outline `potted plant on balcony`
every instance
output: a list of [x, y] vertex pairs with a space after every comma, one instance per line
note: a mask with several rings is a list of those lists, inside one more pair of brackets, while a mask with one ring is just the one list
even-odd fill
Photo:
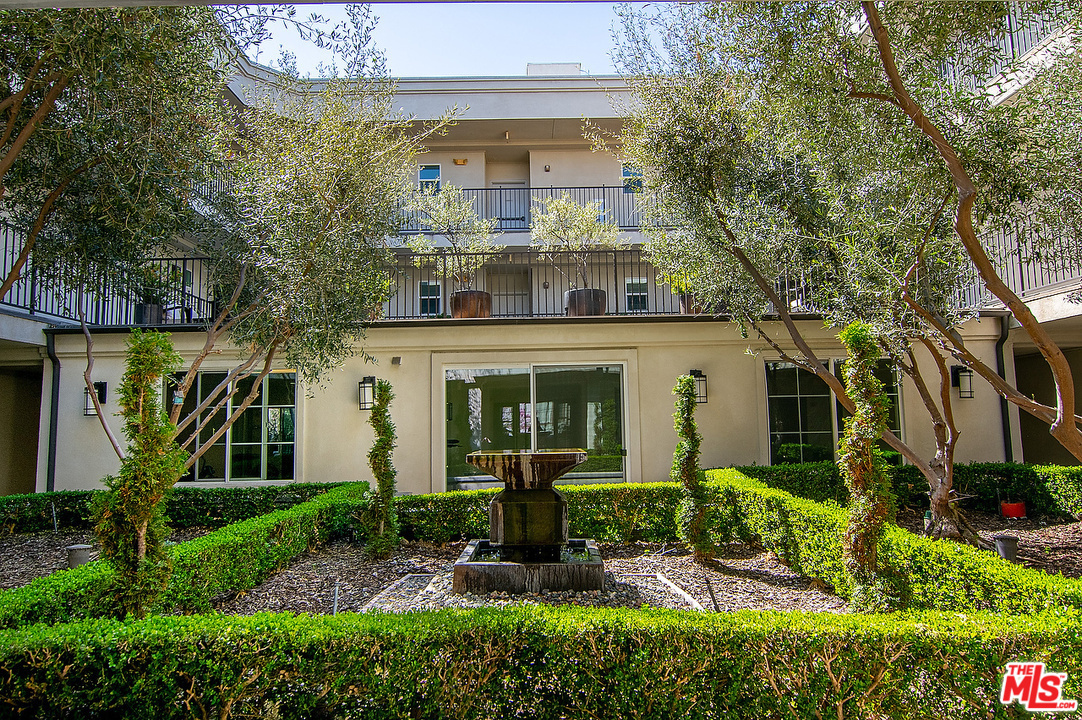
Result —
[[174, 265], [149, 264], [142, 267], [137, 274], [134, 288], [136, 299], [134, 310], [134, 322], [139, 325], [161, 325], [164, 319], [164, 308], [169, 297], [182, 288], [182, 275], [180, 269]]
[[564, 310], [568, 316], [604, 315], [606, 310], [606, 295], [603, 289], [591, 288], [587, 261], [598, 250], [615, 250], [622, 246], [617, 225], [603, 220], [602, 202], [579, 204], [566, 192], [557, 197], [546, 197], [541, 200], [541, 211], [535, 214], [531, 226], [532, 246], [566, 278], [569, 289], [564, 294]]
[[[500, 234], [495, 231], [499, 218], [482, 219], [478, 216], [472, 199], [464, 195], [461, 189], [451, 185], [446, 185], [438, 190], [423, 190], [415, 193], [409, 205], [420, 221], [421, 227], [432, 234], [418, 234], [406, 237], [405, 243], [416, 255], [413, 262], [419, 267], [431, 266], [436, 276], [452, 281], [454, 289], [450, 297], [451, 316], [457, 318], [490, 318], [492, 304], [490, 292], [472, 289], [478, 270], [490, 259], [504, 249], [503, 245], [494, 244], [492, 240]], [[436, 235], [446, 239], [447, 245], [438, 245], [435, 240]]]

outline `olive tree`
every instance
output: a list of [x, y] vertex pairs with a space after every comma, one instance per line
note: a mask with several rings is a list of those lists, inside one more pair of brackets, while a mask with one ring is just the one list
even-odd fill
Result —
[[[936, 455], [928, 462], [888, 431], [882, 438], [921, 470], [931, 485], [935, 535], [965, 534], [975, 540], [949, 499], [953, 450], [958, 434], [950, 407], [948, 356], [953, 355], [985, 376], [1009, 399], [1052, 420], [1057, 411], [1025, 399], [967, 349], [957, 328], [973, 315], [958, 303], [958, 293], [977, 275], [1015, 312], [1057, 369], [1057, 380], [1069, 379], [1069, 369], [1001, 283], [972, 229], [974, 209], [985, 222], [1014, 216], [1043, 180], [1038, 167], [1017, 155], [1019, 147], [1031, 152], [1019, 104], [994, 103], [981, 89], [995, 55], [995, 41], [1005, 33], [1005, 5], [985, 3], [964, 14], [935, 4], [840, 5], [727, 3], [683, 5], [648, 15], [627, 15], [620, 63], [633, 74], [641, 109], [631, 123], [626, 152], [639, 159], [664, 211], [683, 221], [680, 231], [663, 234], [659, 254], [708, 286], [783, 357], [814, 372], [828, 384], [848, 411], [854, 409], [844, 387], [807, 344], [790, 310], [812, 310], [837, 327], [859, 319], [873, 326], [884, 353], [914, 382], [935, 429]], [[797, 351], [789, 353], [758, 323], [767, 307], [778, 316]], [[913, 346], [926, 350], [939, 386], [925, 379]], [[1060, 388], [1063, 407], [1073, 407], [1073, 383]], [[796, 297], [779, 292], [778, 277], [800, 288]], [[960, 81], [947, 81], [939, 72], [949, 66]], [[1073, 412], [1062, 412], [1063, 422], [1074, 423]]]

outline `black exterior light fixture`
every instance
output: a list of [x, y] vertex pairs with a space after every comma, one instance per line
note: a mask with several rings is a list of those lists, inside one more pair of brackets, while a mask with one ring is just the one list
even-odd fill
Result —
[[960, 398], [974, 398], [973, 383], [973, 371], [969, 367], [958, 365], [951, 366], [951, 386], [958, 388]]
[[366, 376], [359, 382], [358, 391], [359, 410], [371, 410], [374, 405], [374, 398], [376, 379], [374, 376]]
[[[84, 386], [84, 416], [96, 416], [96, 411], [90, 389]], [[93, 383], [95, 393], [99, 404], [105, 404], [107, 396], [107, 382], [103, 381], [97, 381]]]
[[707, 402], [707, 377], [701, 370], [695, 369], [691, 369], [688, 374], [693, 377], [695, 381], [696, 397], [696, 403], [701, 404]]

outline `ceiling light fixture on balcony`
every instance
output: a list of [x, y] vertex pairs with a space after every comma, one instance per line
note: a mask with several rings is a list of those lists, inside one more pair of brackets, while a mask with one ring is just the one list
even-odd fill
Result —
[[453, 158], [453, 164], [457, 166], [464, 166], [468, 164], [468, 158]]

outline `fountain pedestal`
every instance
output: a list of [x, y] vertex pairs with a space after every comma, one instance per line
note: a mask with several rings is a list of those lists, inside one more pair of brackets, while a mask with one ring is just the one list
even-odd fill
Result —
[[471, 542], [454, 567], [453, 592], [485, 593], [500, 590], [507, 592], [536, 592], [540, 590], [576, 590], [603, 589], [605, 569], [593, 541], [578, 539], [570, 541], [573, 550], [569, 552], [567, 503], [562, 493], [553, 488], [553, 481], [587, 459], [585, 451], [577, 450], [477, 452], [466, 455], [467, 462], [504, 481], [504, 488], [490, 503], [490, 540]]

